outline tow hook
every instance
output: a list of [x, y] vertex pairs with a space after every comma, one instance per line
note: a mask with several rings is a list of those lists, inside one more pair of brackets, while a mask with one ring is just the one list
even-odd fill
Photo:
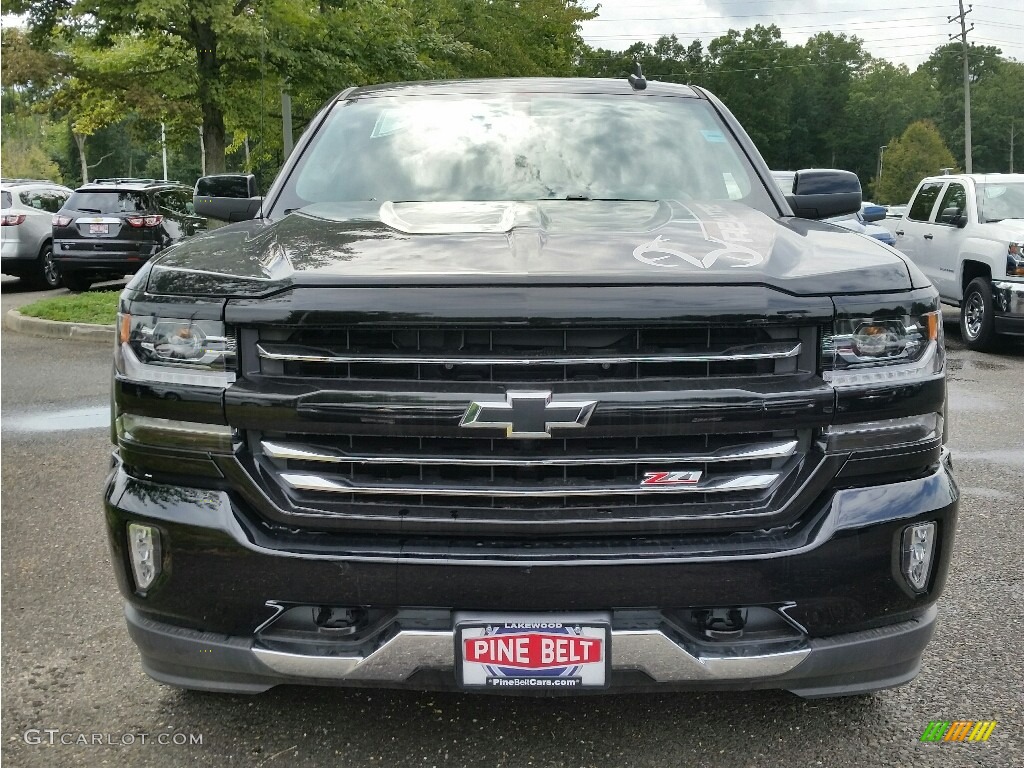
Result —
[[747, 618], [747, 608], [728, 608], [726, 609], [705, 609], [693, 611], [693, 618], [703, 636], [710, 640], [722, 640], [737, 639], [742, 636]]

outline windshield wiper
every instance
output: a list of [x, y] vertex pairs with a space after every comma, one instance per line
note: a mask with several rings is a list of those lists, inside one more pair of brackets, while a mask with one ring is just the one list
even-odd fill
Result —
[[[592, 197], [584, 193], [571, 193], [562, 198], [567, 201], [595, 201], [618, 202], [656, 202], [656, 200], [639, 198], [622, 198], [600, 197]], [[546, 198], [549, 199], [558, 199], [556, 198]]]

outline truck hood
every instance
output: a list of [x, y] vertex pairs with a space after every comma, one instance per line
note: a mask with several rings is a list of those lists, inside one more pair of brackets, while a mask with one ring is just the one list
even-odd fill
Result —
[[1007, 243], [1024, 241], [1024, 219], [1004, 219], [999, 221], [976, 225], [975, 231], [971, 234], [994, 240], [1003, 241]]
[[901, 255], [870, 238], [823, 223], [793, 218], [775, 219], [738, 203], [701, 203], [666, 201], [540, 201], [536, 202], [440, 202], [315, 204], [273, 222], [256, 221], [225, 227], [174, 246], [152, 264], [147, 291], [157, 294], [212, 295], [260, 295], [298, 286], [360, 286], [492, 284], [653, 284], [706, 285], [761, 284], [801, 296], [910, 290], [914, 281]]

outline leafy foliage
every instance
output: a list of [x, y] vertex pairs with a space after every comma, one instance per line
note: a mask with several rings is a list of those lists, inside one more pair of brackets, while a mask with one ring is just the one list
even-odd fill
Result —
[[884, 172], [877, 186], [877, 195], [880, 201], [898, 203], [908, 200], [922, 177], [939, 174], [944, 167], [956, 170], [956, 161], [934, 125], [927, 121], [918, 121], [909, 125], [900, 138], [890, 143], [885, 156]]
[[[201, 171], [200, 130], [207, 171], [252, 169], [266, 186], [283, 160], [281, 94], [286, 88], [292, 98], [293, 131], [300, 134], [324, 103], [345, 87], [391, 81], [457, 77], [568, 76], [626, 77], [638, 60], [648, 78], [708, 87], [736, 114], [772, 168], [841, 167], [858, 173], [866, 189], [877, 174], [880, 147], [887, 146], [883, 182], [893, 158], [891, 145], [913, 122], [930, 120], [956, 158], [964, 157], [962, 51], [959, 42], [939, 47], [916, 71], [868, 56], [859, 38], [827, 32], [816, 34], [801, 45], [788, 45], [779, 26], [759, 26], [685, 44], [673, 35], [618, 51], [590, 48], [581, 40], [579, 23], [599, 13], [581, 0], [9, 0], [4, 11], [28, 15], [28, 32], [4, 28], [3, 100], [5, 129], [11, 116], [41, 120], [47, 137], [41, 153], [24, 151], [42, 169], [48, 157], [70, 183], [89, 174], [160, 173], [160, 124], [166, 124], [171, 175], [188, 181]], [[1016, 115], [1024, 97], [1024, 64], [1008, 60], [992, 46], [970, 46], [975, 171], [1009, 171], [1011, 135], [1021, 134]]]

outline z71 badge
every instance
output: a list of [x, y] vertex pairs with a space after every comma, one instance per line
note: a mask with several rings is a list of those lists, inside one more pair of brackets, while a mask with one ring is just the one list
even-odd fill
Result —
[[644, 486], [661, 486], [684, 485], [693, 485], [699, 482], [702, 475], [702, 471], [696, 470], [694, 471], [677, 471], [649, 472], [645, 474], [644, 478], [640, 483]]

